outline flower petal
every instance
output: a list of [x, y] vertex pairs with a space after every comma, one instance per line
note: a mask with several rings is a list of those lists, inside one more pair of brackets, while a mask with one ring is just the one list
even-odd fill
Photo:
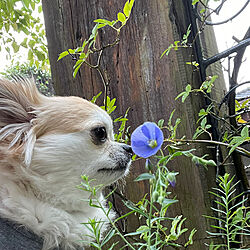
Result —
[[141, 141], [137, 140], [139, 141], [134, 140], [133, 142], [133, 146], [136, 147], [142, 147], [147, 146], [147, 141], [143, 141], [139, 140]]
[[147, 146], [135, 147], [133, 144], [133, 142], [131, 145], [134, 153], [140, 157], [147, 158], [157, 153], [158, 149], [156, 148], [152, 149], [151, 147]]
[[155, 140], [156, 138], [155, 131], [156, 125], [154, 123], [150, 122], [145, 122], [142, 126], [141, 131], [142, 129], [143, 134], [149, 139], [151, 140]]
[[159, 127], [155, 127], [155, 132], [157, 144], [159, 146], [160, 144], [160, 148], [164, 140], [164, 136], [162, 131], [163, 130], [159, 129]]

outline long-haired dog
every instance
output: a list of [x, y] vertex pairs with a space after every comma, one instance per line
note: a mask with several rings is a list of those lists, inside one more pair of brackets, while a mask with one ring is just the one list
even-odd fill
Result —
[[[76, 249], [85, 245], [89, 239], [86, 235], [91, 234], [82, 223], [88, 222], [88, 218], [94, 218], [98, 221], [106, 221], [104, 214], [99, 208], [90, 207], [87, 200], [91, 196], [89, 192], [83, 191], [76, 187], [81, 183], [81, 175], [87, 175], [90, 179], [94, 179], [93, 185], [98, 184], [108, 185], [127, 174], [131, 159], [132, 152], [129, 146], [114, 141], [113, 134], [112, 121], [108, 114], [96, 105], [78, 97], [46, 97], [39, 93], [34, 83], [25, 80], [17, 81], [0, 80], [0, 217], [5, 220], [13, 222], [13, 224], [32, 232], [43, 240], [43, 249]], [[105, 204], [102, 192], [98, 191], [97, 197]], [[111, 217], [115, 217], [114, 213], [110, 213]], [[9, 239], [9, 245], [13, 244]]]

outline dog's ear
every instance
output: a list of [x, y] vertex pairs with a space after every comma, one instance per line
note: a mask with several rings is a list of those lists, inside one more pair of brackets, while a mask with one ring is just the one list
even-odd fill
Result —
[[6, 145], [8, 142], [8, 148], [18, 148], [22, 147], [24, 155], [24, 160], [27, 167], [30, 163], [35, 142], [36, 138], [34, 133], [32, 129], [32, 122], [35, 117], [34, 111], [36, 106], [40, 104], [43, 96], [39, 93], [35, 85], [32, 81], [24, 80], [10, 81], [1, 79], [0, 82], [0, 144]]

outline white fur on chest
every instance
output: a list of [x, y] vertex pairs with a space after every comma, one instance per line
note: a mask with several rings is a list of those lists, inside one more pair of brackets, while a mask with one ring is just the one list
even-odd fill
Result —
[[[46, 250], [52, 249], [60, 245], [61, 248], [66, 250], [75, 249], [80, 246], [82, 247], [89, 241], [89, 237], [86, 235], [91, 235], [91, 233], [82, 223], [88, 222], [88, 218], [95, 218], [96, 221], [108, 221], [102, 210], [94, 207], [89, 207], [88, 203], [83, 201], [78, 201], [78, 203], [74, 205], [69, 205], [72, 210], [75, 205], [76, 211], [66, 211], [59, 207], [56, 207], [48, 203], [40, 201], [30, 192], [23, 193], [23, 187], [10, 182], [7, 182], [0, 190], [1, 201], [0, 206], [0, 212], [1, 216], [16, 222], [21, 225], [24, 225], [28, 229], [43, 238], [44, 238], [44, 244], [43, 249]], [[104, 232], [107, 228], [108, 222], [102, 226], [101, 232]], [[101, 194], [99, 198], [105, 208], [105, 202]], [[112, 211], [109, 215], [110, 219], [114, 219], [115, 215]], [[61, 201], [57, 201], [59, 205]]]

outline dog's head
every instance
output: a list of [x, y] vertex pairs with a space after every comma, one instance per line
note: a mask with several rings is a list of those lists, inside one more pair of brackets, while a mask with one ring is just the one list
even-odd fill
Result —
[[108, 114], [96, 105], [78, 97], [46, 97], [40, 94], [33, 83], [28, 81], [12, 81], [0, 80], [0, 164], [6, 168], [10, 167], [12, 169], [7, 173], [14, 178], [27, 178], [29, 182], [35, 183], [39, 190], [54, 192], [65, 192], [66, 188], [70, 190], [79, 184], [80, 176], [87, 175], [91, 179], [95, 179], [95, 183], [106, 185], [110, 184], [125, 175], [128, 171], [132, 153], [131, 148], [127, 145], [115, 142], [113, 136], [113, 128], [111, 119]]

